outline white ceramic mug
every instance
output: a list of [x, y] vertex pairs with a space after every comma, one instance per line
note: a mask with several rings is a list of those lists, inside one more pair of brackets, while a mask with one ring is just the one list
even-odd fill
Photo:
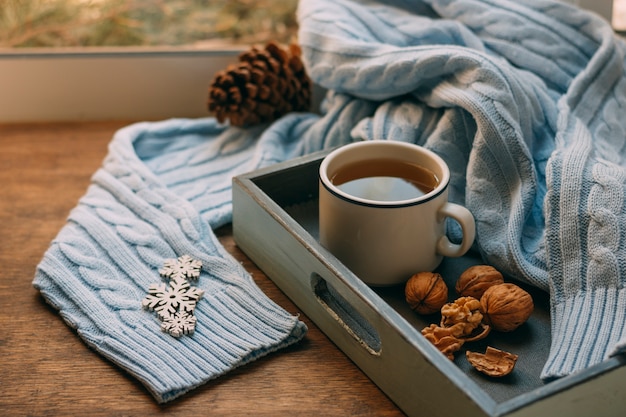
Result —
[[[449, 169], [444, 160], [433, 152], [414, 144], [388, 140], [371, 140], [348, 144], [334, 150], [323, 159], [319, 172], [319, 221], [320, 243], [362, 280], [371, 286], [388, 286], [406, 282], [414, 273], [435, 270], [444, 257], [459, 257], [466, 253], [474, 242], [475, 226], [473, 215], [465, 207], [448, 202]], [[436, 176], [433, 190], [427, 189], [425, 194], [401, 200], [368, 198], [350, 193], [333, 182], [337, 175], [349, 165], [357, 163], [374, 164], [381, 159], [410, 164], [425, 168]], [[445, 234], [445, 221], [447, 217], [453, 218], [461, 227], [463, 236], [461, 244], [452, 243]]]

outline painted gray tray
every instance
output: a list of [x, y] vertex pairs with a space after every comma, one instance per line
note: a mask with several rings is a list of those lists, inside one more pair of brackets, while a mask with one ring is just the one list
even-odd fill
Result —
[[[549, 299], [545, 293], [529, 288], [535, 303], [535, 310], [527, 323], [508, 335], [493, 331], [485, 340], [466, 344], [453, 362], [447, 359], [420, 334], [421, 329], [440, 320], [437, 315], [426, 317], [415, 314], [405, 302], [403, 287], [370, 288], [318, 243], [318, 170], [324, 151], [233, 178], [233, 232], [236, 243], [297, 306], [406, 413], [412, 416], [541, 416], [545, 415], [594, 416], [626, 415], [626, 362], [623, 357], [611, 359], [577, 374], [548, 383], [541, 382], [539, 376], [550, 347]], [[519, 358], [514, 371], [506, 377], [495, 379], [480, 374], [469, 365], [464, 354], [466, 349], [483, 352], [488, 345], [517, 354]], [[439, 270], [451, 289], [461, 272], [472, 264], [483, 263], [477, 255], [471, 253], [461, 258], [444, 260]], [[451, 300], [457, 295], [450, 290]]]

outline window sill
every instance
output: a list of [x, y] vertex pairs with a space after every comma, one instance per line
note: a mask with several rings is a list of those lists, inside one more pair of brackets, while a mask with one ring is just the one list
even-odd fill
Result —
[[208, 88], [215, 74], [236, 60], [242, 49], [232, 48], [226, 49], [161, 48], [70, 48], [51, 51], [47, 49], [20, 50], [0, 49], [0, 106], [0, 122], [62, 121], [77, 120], [152, 120], [173, 117], [196, 117], [208, 115], [206, 104]]

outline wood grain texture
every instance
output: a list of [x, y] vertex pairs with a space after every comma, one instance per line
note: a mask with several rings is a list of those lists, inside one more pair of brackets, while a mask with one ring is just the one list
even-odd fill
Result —
[[101, 164], [113, 133], [129, 122], [16, 124], [0, 125], [0, 396], [0, 414], [10, 416], [150, 416], [164, 413], [170, 416], [229, 416], [248, 415], [271, 416], [291, 415], [302, 416], [402, 416], [401, 412], [234, 244], [230, 225], [216, 231], [219, 240], [250, 273], [263, 291], [273, 300], [290, 312], [300, 315], [309, 328], [306, 338], [300, 343], [237, 369], [168, 404], [159, 406], [139, 382], [112, 363], [88, 348], [31, 285], [35, 269], [46, 249], [63, 225], [70, 211], [85, 192], [91, 176]]

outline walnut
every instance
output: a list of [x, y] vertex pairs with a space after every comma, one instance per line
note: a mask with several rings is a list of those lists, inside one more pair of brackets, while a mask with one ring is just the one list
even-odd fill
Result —
[[405, 298], [411, 309], [420, 314], [432, 314], [440, 310], [443, 305], [447, 302], [448, 296], [448, 289], [443, 279], [440, 274], [431, 272], [421, 272], [412, 276], [407, 282], [405, 288]]
[[486, 290], [480, 300], [481, 310], [484, 322], [492, 327], [496, 330], [504, 332], [509, 332], [514, 330], [526, 321], [530, 316], [534, 308], [534, 304], [530, 294], [515, 284], [509, 283], [505, 283], [492, 286]]
[[480, 299], [485, 290], [491, 286], [504, 283], [503, 276], [498, 270], [491, 266], [487, 265], [474, 265], [465, 270], [460, 276], [456, 283], [455, 288], [457, 293], [462, 296], [469, 296]]
[[464, 342], [453, 335], [451, 329], [440, 327], [432, 323], [429, 327], [424, 328], [421, 332], [425, 337], [428, 340], [439, 350], [451, 360], [454, 360], [454, 353], [460, 349]]
[[455, 336], [459, 338], [471, 335], [481, 324], [483, 316], [480, 310], [480, 301], [472, 297], [461, 297], [451, 303], [448, 303], [441, 307], [441, 312], [442, 316], [440, 326], [450, 328]]
[[474, 352], [466, 351], [466, 357], [475, 369], [487, 375], [494, 377], [501, 377], [509, 374], [513, 369], [519, 356], [514, 354], [497, 349], [488, 346], [485, 354]]

